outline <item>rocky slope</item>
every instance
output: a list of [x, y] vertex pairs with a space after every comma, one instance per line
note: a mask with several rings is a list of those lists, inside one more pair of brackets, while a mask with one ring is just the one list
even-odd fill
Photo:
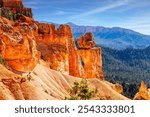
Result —
[[[47, 67], [38, 64], [31, 73], [29, 78], [28, 74], [24, 74], [21, 76], [18, 75], [13, 73], [2, 66], [0, 64], [0, 99], [10, 99], [10, 100], [14, 99], [25, 100], [23, 99], [30, 100], [42, 100], [40, 99], [47, 100], [45, 99], [53, 100], [64, 99], [69, 96], [68, 91], [68, 89], [72, 87], [72, 86], [75, 81], [79, 81], [82, 79], [57, 72], [59, 71], [52, 70]], [[105, 99], [122, 100], [126, 100], [127, 98], [118, 93], [111, 88], [111, 85], [105, 81], [103, 81], [99, 80], [95, 78], [93, 79], [88, 79], [88, 84], [89, 82], [90, 87], [97, 87], [98, 91], [97, 96], [93, 99]]]

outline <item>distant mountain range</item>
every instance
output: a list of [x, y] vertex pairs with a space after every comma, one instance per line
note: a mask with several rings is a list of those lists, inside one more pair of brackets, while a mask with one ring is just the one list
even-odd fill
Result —
[[[72, 31], [76, 39], [78, 39], [81, 34], [83, 35], [84, 34], [87, 32], [92, 32], [94, 34], [95, 40], [98, 45], [100, 45], [111, 48], [116, 49], [136, 48], [145, 48], [149, 46], [150, 44], [150, 36], [139, 33], [132, 30], [118, 27], [108, 28], [100, 26], [81, 26], [74, 24], [70, 22], [66, 24], [71, 25]], [[57, 24], [56, 24], [57, 26], [59, 25]]]

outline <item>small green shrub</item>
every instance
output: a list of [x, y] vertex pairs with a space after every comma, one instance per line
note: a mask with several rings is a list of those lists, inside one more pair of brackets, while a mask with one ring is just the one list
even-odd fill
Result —
[[97, 89], [95, 88], [89, 88], [88, 83], [86, 79], [82, 79], [81, 82], [76, 82], [78, 81], [74, 82], [74, 84], [71, 90], [69, 90], [70, 96], [71, 97], [67, 97], [64, 99], [69, 100], [88, 100], [92, 98], [96, 95], [97, 91]]
[[4, 65], [5, 66], [7, 64], [5, 60], [6, 59], [3, 59], [0, 55], [0, 64]]

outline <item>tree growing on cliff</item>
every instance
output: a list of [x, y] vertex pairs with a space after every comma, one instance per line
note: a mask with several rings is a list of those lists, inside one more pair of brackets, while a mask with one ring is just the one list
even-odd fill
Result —
[[0, 52], [0, 64], [6, 67], [7, 69], [8, 67], [6, 60], [3, 58], [2, 57]]
[[72, 88], [69, 92], [70, 93], [70, 97], [67, 97], [64, 99], [69, 100], [88, 100], [92, 98], [96, 95], [97, 91], [97, 89], [95, 88], [90, 88], [88, 85], [88, 83], [86, 79], [83, 79], [79, 82], [74, 82], [74, 84]]
[[13, 20], [13, 14], [9, 9], [2, 7], [1, 10], [1, 16], [6, 18], [10, 20]]

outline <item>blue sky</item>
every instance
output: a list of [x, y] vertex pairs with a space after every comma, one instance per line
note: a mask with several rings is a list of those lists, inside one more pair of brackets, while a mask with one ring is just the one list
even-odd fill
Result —
[[23, 0], [26, 7], [32, 7], [33, 9], [33, 14], [35, 19], [39, 21], [45, 21], [59, 23], [64, 24], [62, 23], [72, 22], [79, 25], [103, 26], [108, 27], [122, 27], [132, 29], [141, 33], [150, 35], [150, 0]]

